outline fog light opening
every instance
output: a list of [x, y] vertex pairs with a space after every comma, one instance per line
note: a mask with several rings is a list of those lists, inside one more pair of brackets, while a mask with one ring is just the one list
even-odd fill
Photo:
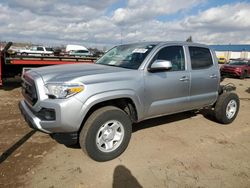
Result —
[[55, 120], [55, 110], [53, 109], [46, 109], [44, 108], [40, 110], [39, 115], [42, 120], [45, 120], [50, 121]]

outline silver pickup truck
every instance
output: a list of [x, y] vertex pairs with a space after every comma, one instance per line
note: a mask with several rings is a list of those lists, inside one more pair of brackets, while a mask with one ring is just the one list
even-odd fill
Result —
[[25, 119], [32, 128], [49, 134], [60, 143], [67, 145], [79, 143], [82, 149], [93, 159], [97, 161], [107, 161], [119, 156], [127, 147], [131, 136], [132, 124], [151, 118], [187, 111], [208, 108], [212, 110], [217, 121], [223, 124], [231, 123], [236, 117], [239, 109], [239, 98], [233, 91], [233, 87], [220, 85], [220, 74], [216, 56], [208, 46], [194, 43], [174, 42], [143, 42], [116, 46], [111, 49], [94, 64], [82, 64], [60, 65], [32, 69], [23, 75], [22, 91], [24, 98], [20, 103], [19, 107]]

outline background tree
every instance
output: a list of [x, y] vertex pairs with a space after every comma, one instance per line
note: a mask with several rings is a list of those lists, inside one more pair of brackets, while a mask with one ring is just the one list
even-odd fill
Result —
[[189, 36], [186, 40], [186, 42], [193, 42], [192, 37], [193, 36]]

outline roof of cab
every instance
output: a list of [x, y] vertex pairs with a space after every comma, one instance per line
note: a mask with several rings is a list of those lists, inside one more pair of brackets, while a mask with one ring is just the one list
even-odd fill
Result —
[[153, 45], [161, 46], [162, 45], [180, 45], [195, 46], [210, 48], [208, 45], [197, 43], [190, 42], [180, 41], [155, 41], [149, 42], [151, 41], [147, 42], [149, 41], [145, 42], [147, 41], [143, 42], [139, 42], [133, 43], [122, 44], [122, 45], [137, 44]]

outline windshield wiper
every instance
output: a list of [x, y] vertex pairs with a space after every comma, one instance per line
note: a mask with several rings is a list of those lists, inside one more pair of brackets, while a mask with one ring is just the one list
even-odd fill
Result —
[[114, 64], [98, 64], [101, 65], [109, 66], [121, 68], [130, 69], [134, 70], [135, 68], [130, 67], [126, 66], [122, 66], [120, 65], [118, 66]]
[[113, 64], [100, 64], [98, 65], [103, 65], [108, 66], [119, 67]]

